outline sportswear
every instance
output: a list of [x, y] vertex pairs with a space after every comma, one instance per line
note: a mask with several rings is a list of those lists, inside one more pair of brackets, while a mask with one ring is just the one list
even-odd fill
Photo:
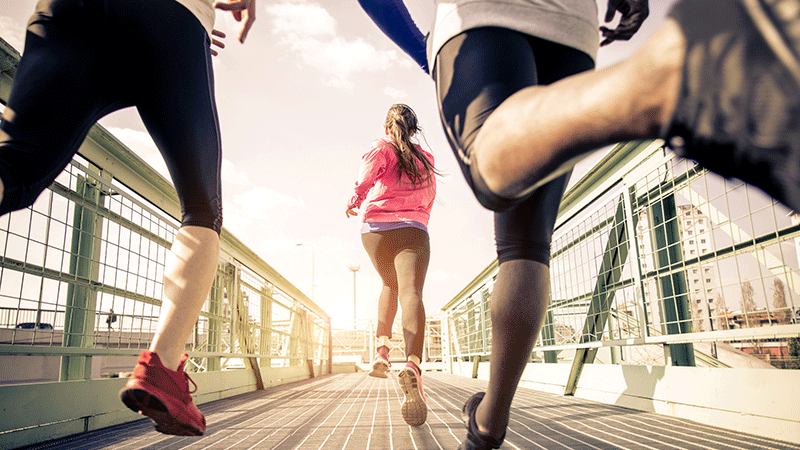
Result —
[[[436, 183], [433, 172], [427, 182], [414, 186], [406, 175], [398, 176], [398, 160], [390, 137], [384, 137], [374, 140], [369, 150], [363, 155], [358, 180], [355, 184], [355, 193], [347, 205], [349, 209], [363, 208], [363, 222], [393, 222], [416, 221], [427, 227], [436, 193]], [[417, 148], [433, 166], [434, 156], [416, 144]], [[424, 169], [423, 163], [417, 162], [420, 169]]]

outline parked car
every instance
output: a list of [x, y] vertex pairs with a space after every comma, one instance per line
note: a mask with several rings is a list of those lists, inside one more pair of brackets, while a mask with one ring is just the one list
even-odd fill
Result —
[[20, 323], [16, 325], [15, 329], [33, 329], [37, 328], [43, 330], [52, 330], [53, 326], [48, 323], [39, 323], [38, 325], [34, 322], [27, 322], [25, 323]]

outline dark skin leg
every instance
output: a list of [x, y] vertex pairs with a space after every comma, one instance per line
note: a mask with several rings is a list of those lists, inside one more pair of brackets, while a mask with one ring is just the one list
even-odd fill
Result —
[[513, 260], [500, 264], [491, 299], [492, 337], [492, 348], [489, 384], [484, 398], [476, 410], [476, 420], [479, 430], [499, 439], [504, 433], [508, 424], [511, 405], [515, 391], [528, 361], [535, 341], [543, 325], [549, 302], [549, 266], [539, 262], [526, 260]]

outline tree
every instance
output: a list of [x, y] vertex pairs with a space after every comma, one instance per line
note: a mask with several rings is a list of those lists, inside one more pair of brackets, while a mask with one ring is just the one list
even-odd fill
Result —
[[800, 369], [800, 338], [790, 338], [788, 343], [789, 351], [789, 355], [791, 359], [785, 368], [794, 369]]
[[728, 310], [724, 298], [721, 293], [718, 293], [716, 299], [717, 326], [717, 329], [722, 330], [726, 330], [730, 328], [730, 325], [728, 321]]
[[787, 324], [791, 322], [792, 314], [791, 310], [788, 307], [786, 301], [786, 296], [783, 281], [776, 277], [773, 281], [773, 313], [777, 323], [780, 324]]
[[750, 327], [748, 312], [757, 310], [757, 307], [754, 299], [755, 293], [753, 287], [749, 281], [744, 281], [741, 286], [741, 301], [740, 305], [745, 319], [746, 327]]

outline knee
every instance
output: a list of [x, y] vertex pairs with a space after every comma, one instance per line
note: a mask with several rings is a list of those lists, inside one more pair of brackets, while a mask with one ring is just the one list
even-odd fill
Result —
[[201, 205], [184, 206], [184, 209], [181, 222], [182, 226], [192, 225], [211, 229], [220, 234], [222, 226], [222, 207], [220, 199], [216, 199], [205, 204]]

